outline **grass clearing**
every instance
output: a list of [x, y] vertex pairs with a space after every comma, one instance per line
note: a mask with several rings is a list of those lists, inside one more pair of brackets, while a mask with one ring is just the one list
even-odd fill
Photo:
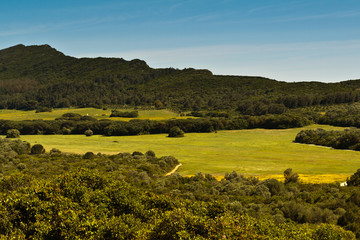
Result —
[[96, 135], [89, 137], [82, 135], [37, 135], [21, 136], [22, 139], [32, 144], [39, 143], [43, 144], [47, 151], [54, 147], [66, 152], [84, 153], [88, 151], [115, 154], [113, 153], [153, 150], [158, 156], [173, 155], [183, 164], [179, 170], [182, 175], [193, 175], [199, 172], [209, 173], [219, 177], [234, 170], [241, 174], [257, 176], [261, 179], [271, 177], [282, 179], [283, 170], [290, 168], [300, 174], [302, 180], [306, 182], [324, 182], [343, 181], [360, 167], [360, 152], [339, 150], [318, 146], [293, 143], [296, 135], [301, 129], [315, 129], [319, 127], [329, 130], [341, 128], [319, 125], [313, 125], [302, 128], [279, 130], [268, 130], [262, 129], [227, 131], [219, 131], [215, 133], [187, 133], [184, 138], [168, 138], [166, 134], [154, 135], [130, 136], [116, 137], [118, 136], [107, 137]]
[[[12, 110], [4, 109], [0, 110], [0, 119], [17, 121], [24, 120], [32, 120], [36, 119], [51, 120], [62, 116], [63, 114], [71, 112], [73, 113], [77, 113], [81, 115], [87, 115], [93, 117], [97, 119], [106, 119], [117, 120], [128, 121], [135, 118], [109, 117], [111, 113], [111, 109], [105, 110], [101, 109], [89, 108], [67, 108], [65, 109], [55, 109], [51, 112], [42, 112], [38, 113], [34, 110], [30, 111]], [[162, 110], [137, 110], [139, 113], [139, 117], [135, 119], [139, 119], [162, 120], [173, 119], [171, 118], [184, 119], [189, 117], [180, 117], [180, 114], [173, 112], [169, 110], [164, 109]], [[132, 111], [135, 109], [117, 109], [123, 111]]]

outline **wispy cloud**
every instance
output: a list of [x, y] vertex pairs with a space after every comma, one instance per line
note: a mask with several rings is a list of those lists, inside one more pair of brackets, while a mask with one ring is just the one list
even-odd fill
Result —
[[287, 2], [281, 2], [283, 3], [265, 5], [258, 7], [252, 8], [248, 10], [248, 13], [252, 14], [254, 13], [263, 12], [283, 10], [288, 10], [302, 6], [304, 6], [304, 4], [303, 2], [289, 1]]
[[171, 13], [172, 13], [178, 9], [183, 6], [190, 1], [181, 1], [183, 2], [179, 2], [172, 5], [168, 8], [170, 14]]
[[47, 29], [47, 26], [45, 25], [37, 25], [39, 26], [23, 27], [15, 27], [5, 30], [0, 30], [0, 36], [5, 37], [13, 36], [17, 35], [21, 35], [30, 34], [43, 31]]
[[218, 18], [218, 15], [209, 13], [211, 14], [203, 14], [188, 16], [170, 20], [150, 20], [149, 22], [153, 23], [154, 24], [158, 23], [165, 24], [173, 24], [188, 23], [201, 22], [205, 22], [214, 20]]
[[295, 17], [289, 16], [281, 17], [270, 20], [273, 22], [282, 22], [301, 21], [307, 20], [326, 19], [335, 19], [344, 18], [359, 17], [360, 15], [360, 11], [346, 11], [342, 12], [337, 12], [322, 14], [318, 14], [302, 16], [293, 16]]
[[18, 35], [24, 35], [37, 33], [44, 32], [48, 32], [56, 30], [70, 28], [68, 27], [75, 28], [80, 28], [88, 26], [92, 26], [102, 24], [113, 22], [125, 22], [130, 20], [134, 16], [117, 16], [115, 17], [107, 17], [82, 19], [78, 20], [67, 21], [63, 21], [52, 23], [41, 24], [29, 26], [25, 23], [19, 26], [19, 24], [11, 26], [7, 26], [8, 29], [0, 30], [0, 36], [6, 37]]

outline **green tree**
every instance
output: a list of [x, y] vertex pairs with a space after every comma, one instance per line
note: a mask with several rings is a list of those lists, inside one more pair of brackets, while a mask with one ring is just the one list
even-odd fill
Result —
[[360, 169], [358, 169], [354, 174], [350, 176], [351, 177], [347, 179], [347, 184], [350, 186], [360, 186]]
[[180, 127], [174, 126], [176, 127], [173, 127], [170, 129], [168, 137], [184, 137], [184, 131], [179, 128]]
[[94, 135], [93, 134], [93, 131], [89, 129], [85, 131], [84, 134], [89, 137], [90, 136]]
[[293, 173], [292, 170], [292, 168], [289, 168], [284, 171], [285, 184], [290, 183], [297, 183], [299, 180], [299, 175], [297, 173]]
[[148, 150], [145, 154], [146, 157], [149, 158], [155, 158], [156, 156], [154, 151], [150, 150]]
[[36, 144], [32, 146], [31, 149], [31, 154], [40, 154], [45, 153], [45, 151], [44, 147], [40, 144]]
[[83, 155], [83, 159], [91, 159], [95, 158], [95, 154], [92, 152], [87, 152]]
[[8, 130], [7, 131], [6, 138], [19, 138], [20, 136], [20, 131], [16, 129], [10, 129]]
[[160, 100], [156, 100], [154, 103], [156, 109], [160, 109], [163, 108], [163, 104]]

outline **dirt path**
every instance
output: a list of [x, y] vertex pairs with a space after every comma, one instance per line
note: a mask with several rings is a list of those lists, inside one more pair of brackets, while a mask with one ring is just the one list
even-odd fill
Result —
[[171, 171], [164, 175], [167, 176], [168, 176], [176, 172], [180, 166], [182, 166], [181, 162], [179, 165], [178, 165]]

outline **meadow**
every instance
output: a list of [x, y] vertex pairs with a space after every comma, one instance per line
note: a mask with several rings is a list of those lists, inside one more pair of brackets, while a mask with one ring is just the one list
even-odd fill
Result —
[[178, 172], [184, 175], [193, 175], [199, 172], [211, 174], [220, 178], [227, 172], [235, 171], [248, 176], [257, 176], [261, 179], [272, 177], [273, 178], [282, 179], [284, 170], [289, 168], [298, 173], [304, 182], [320, 183], [325, 182], [344, 181], [360, 167], [360, 152], [344, 150], [337, 150], [320, 146], [292, 143], [297, 133], [304, 129], [315, 129], [319, 127], [330, 130], [340, 128], [323, 125], [312, 125], [302, 128], [275, 130], [258, 129], [248, 130], [220, 131], [216, 133], [187, 133], [184, 138], [168, 138], [166, 134], [152, 135], [106, 137], [98, 135], [87, 137], [83, 135], [25, 135], [20, 138], [33, 144], [41, 142], [48, 152], [51, 148], [58, 148], [64, 152], [83, 153], [90, 151], [111, 154], [126, 152], [153, 150], [158, 156], [171, 155], [177, 158], [183, 165], [179, 168]]
[[[42, 112], [38, 113], [34, 110], [26, 111], [16, 110], [12, 110], [4, 109], [0, 110], [0, 119], [9, 120], [21, 121], [22, 120], [31, 120], [38, 119], [49, 120], [53, 120], [62, 116], [63, 114], [71, 112], [72, 113], [76, 113], [82, 115], [87, 115], [93, 117], [97, 119], [108, 119], [126, 121], [133, 119], [134, 118], [109, 117], [111, 113], [111, 109], [106, 110], [93, 108], [65, 108], [63, 109], [55, 109], [51, 112]], [[175, 118], [180, 119], [189, 117], [181, 117], [180, 114], [174, 112], [169, 110], [164, 109], [158, 110], [144, 110], [138, 109], [139, 115], [138, 119], [163, 120]], [[132, 111], [135, 109], [131, 108], [132, 109], [116, 109], [123, 111]]]

